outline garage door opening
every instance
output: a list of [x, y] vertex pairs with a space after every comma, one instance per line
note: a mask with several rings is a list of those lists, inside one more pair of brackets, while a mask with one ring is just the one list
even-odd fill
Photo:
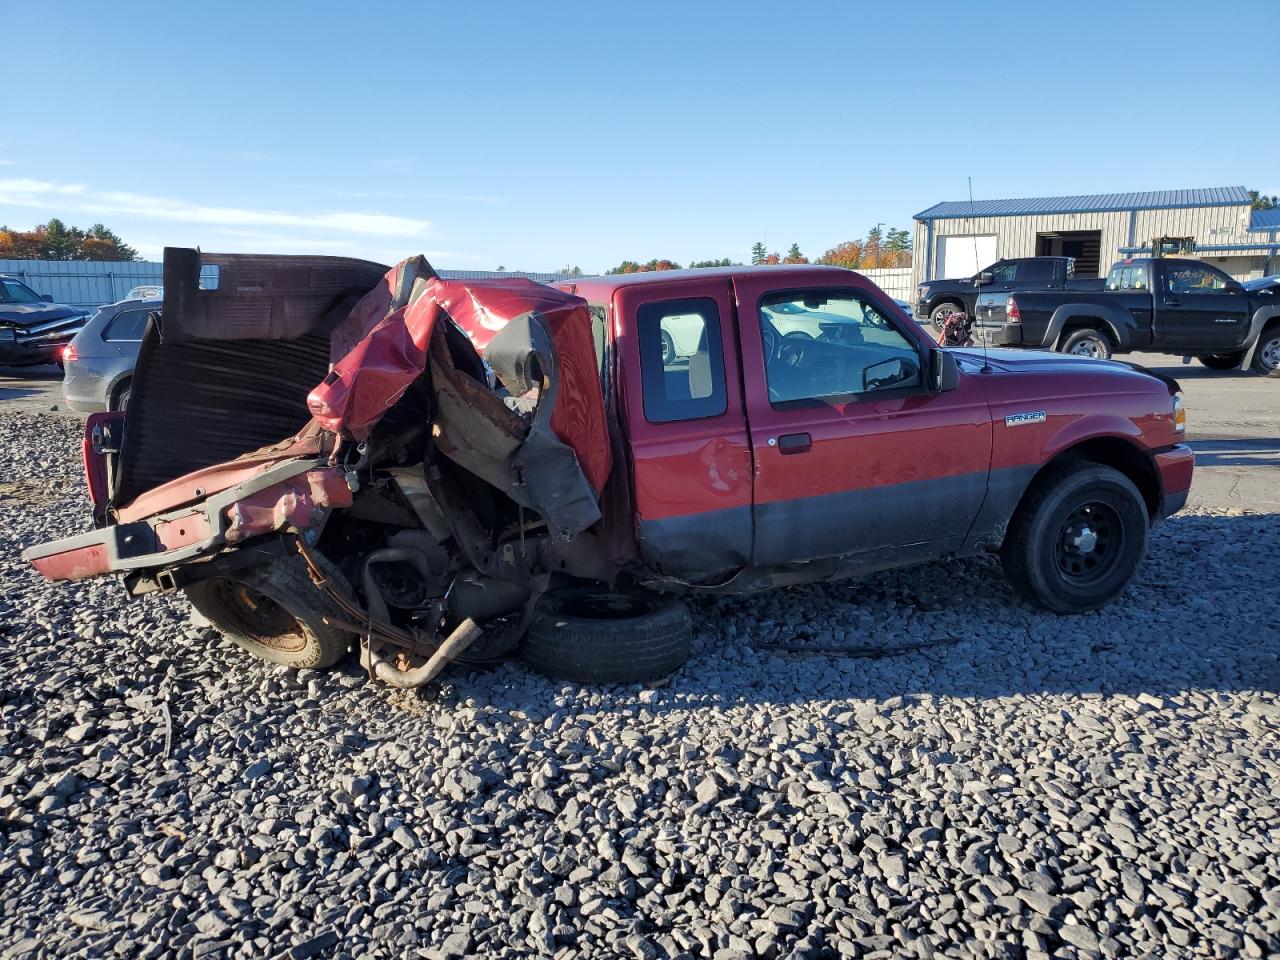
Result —
[[996, 259], [997, 244], [995, 235], [956, 235], [938, 237], [938, 263], [937, 277], [947, 279], [968, 278], [974, 276], [979, 270], [991, 265]]
[[1092, 231], [1074, 231], [1037, 234], [1036, 249], [1036, 256], [1063, 256], [1075, 258], [1075, 276], [1083, 279], [1102, 276], [1100, 259], [1101, 247], [1101, 230]]

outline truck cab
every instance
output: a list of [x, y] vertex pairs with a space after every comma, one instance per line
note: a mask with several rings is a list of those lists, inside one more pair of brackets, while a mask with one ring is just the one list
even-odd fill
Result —
[[738, 593], [851, 576], [926, 561], [996, 552], [1018, 593], [1061, 614], [1093, 610], [1117, 597], [1138, 571], [1151, 525], [1182, 508], [1190, 486], [1193, 457], [1181, 440], [1185, 421], [1176, 383], [1121, 365], [1003, 351], [942, 350], [875, 285], [855, 272], [822, 266], [723, 268], [586, 278], [549, 287], [522, 279], [446, 281], [419, 256], [391, 268], [332, 258], [218, 257], [220, 288], [200, 289], [198, 251], [167, 251], [163, 308], [145, 335], [128, 412], [91, 417], [83, 449], [96, 529], [23, 553], [51, 580], [118, 574], [132, 595], [180, 590], [222, 631], [255, 655], [299, 668], [330, 665], [356, 644], [372, 674], [401, 686], [423, 682], [446, 652], [480, 632], [520, 644], [530, 662], [575, 679], [636, 679], [678, 664], [689, 648], [689, 617], [676, 598], [687, 593]]

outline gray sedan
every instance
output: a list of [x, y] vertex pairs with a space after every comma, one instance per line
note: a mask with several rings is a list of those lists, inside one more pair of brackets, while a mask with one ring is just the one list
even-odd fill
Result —
[[128, 300], [100, 307], [65, 349], [62, 359], [65, 371], [63, 389], [68, 406], [74, 410], [87, 413], [111, 410], [124, 410], [128, 404], [133, 371], [149, 315], [160, 310], [162, 299]]

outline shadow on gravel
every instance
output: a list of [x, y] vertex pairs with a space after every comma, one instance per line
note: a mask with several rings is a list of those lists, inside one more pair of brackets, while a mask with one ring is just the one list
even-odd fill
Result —
[[[861, 581], [805, 587], [742, 598], [701, 598], [692, 602], [701, 649], [671, 684], [693, 700], [733, 698], [750, 703], [846, 699], [885, 699], [896, 696], [995, 698], [1048, 694], [1184, 696], [1187, 692], [1280, 690], [1280, 514], [1192, 515], [1173, 518], [1155, 530], [1148, 557], [1132, 587], [1102, 612], [1072, 617], [1049, 614], [1022, 603], [1012, 595], [997, 560], [987, 558], [886, 573]], [[677, 698], [664, 698], [673, 709], [681, 706]]]
[[1191, 441], [1189, 445], [1194, 449], [1196, 456], [1196, 466], [1203, 467], [1249, 466], [1280, 467], [1280, 438], [1249, 438], [1245, 439], [1215, 439]]
[[29, 389], [20, 389], [16, 388], [0, 387], [0, 401], [15, 400], [38, 395], [40, 391]]

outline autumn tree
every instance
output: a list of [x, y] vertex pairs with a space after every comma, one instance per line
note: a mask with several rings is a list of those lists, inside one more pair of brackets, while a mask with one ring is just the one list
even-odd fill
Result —
[[96, 223], [87, 231], [66, 224], [58, 218], [53, 219], [28, 231], [15, 230], [8, 227], [0, 227], [0, 258], [13, 259], [131, 261], [139, 259], [137, 251], [101, 223]]
[[751, 261], [752, 265], [759, 265], [763, 263], [768, 255], [764, 242], [757, 241], [751, 248]]
[[781, 263], [782, 259], [780, 254], [776, 252], [770, 252], [761, 260], [761, 264], [768, 265], [777, 265]]
[[820, 264], [843, 267], [847, 269], [854, 269], [862, 265], [863, 246], [860, 241], [853, 240], [844, 242], [826, 251], [816, 262]]
[[625, 260], [619, 265], [606, 271], [606, 275], [616, 275], [643, 272], [674, 270], [682, 269], [680, 264], [672, 260], [664, 258], [660, 259], [655, 258], [643, 264], [629, 260]]

